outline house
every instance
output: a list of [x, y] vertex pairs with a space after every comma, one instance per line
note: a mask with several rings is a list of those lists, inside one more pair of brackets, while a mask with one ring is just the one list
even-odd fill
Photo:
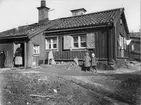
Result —
[[131, 32], [130, 35], [130, 39], [132, 40], [130, 44], [130, 58], [135, 59], [133, 60], [141, 61], [141, 36], [140, 32]]
[[24, 54], [23, 52], [23, 66], [27, 66], [31, 67], [34, 63], [37, 65], [45, 62], [48, 58], [48, 54], [50, 50], [53, 52], [53, 55], [56, 62], [69, 62], [73, 61], [73, 59], [77, 57], [81, 63], [84, 57], [85, 52], [89, 51], [90, 53], [94, 52], [99, 61], [100, 62], [106, 64], [112, 64], [116, 61], [120, 59], [127, 59], [129, 55], [128, 54], [128, 48], [125, 42], [125, 40], [129, 38], [129, 32], [124, 12], [124, 8], [120, 8], [92, 13], [86, 14], [86, 10], [83, 8], [71, 10], [73, 16], [68, 17], [60, 18], [52, 20], [49, 20], [48, 15], [49, 9], [46, 5], [46, 0], [41, 0], [41, 6], [37, 8], [39, 12], [39, 22], [34, 24], [23, 26], [2, 32], [0, 34], [0, 50], [5, 50], [7, 59], [6, 60], [6, 66], [12, 66], [12, 61], [16, 47], [16, 44], [21, 43]]

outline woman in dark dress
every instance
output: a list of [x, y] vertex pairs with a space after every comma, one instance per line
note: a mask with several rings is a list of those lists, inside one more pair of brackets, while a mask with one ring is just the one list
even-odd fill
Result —
[[0, 58], [1, 68], [4, 68], [5, 67], [5, 63], [6, 57], [4, 51], [1, 51], [0, 54]]
[[14, 63], [14, 67], [19, 67], [23, 65], [23, 60], [22, 55], [23, 51], [22, 53], [22, 48], [20, 44], [19, 46], [16, 50], [14, 60], [13, 59]]

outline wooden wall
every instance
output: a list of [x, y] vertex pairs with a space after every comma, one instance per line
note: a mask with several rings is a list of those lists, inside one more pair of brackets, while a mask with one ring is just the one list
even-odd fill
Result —
[[108, 30], [107, 35], [107, 57], [109, 61], [112, 61], [116, 59], [116, 52], [115, 54], [116, 50], [116, 46], [115, 39], [116, 41], [115, 32], [115, 28], [113, 27], [108, 27], [107, 30]]
[[[28, 46], [27, 51], [28, 51], [27, 54], [27, 60], [29, 68], [31, 65], [32, 67], [33, 60], [37, 61], [36, 62], [36, 65], [38, 65], [40, 61], [44, 61], [46, 59], [45, 46], [45, 38], [43, 34], [44, 33], [41, 33], [37, 35], [31, 39], [30, 40], [27, 44], [27, 48]], [[40, 46], [40, 54], [38, 55], [33, 55], [33, 45], [36, 44]]]
[[101, 59], [107, 59], [107, 30], [105, 29], [101, 29], [101, 31], [100, 29], [96, 35], [96, 50], [95, 48], [96, 53], [96, 57], [100, 58]]
[[[128, 38], [128, 35], [125, 29], [125, 26], [124, 21], [121, 25], [120, 22], [120, 21], [119, 19], [116, 25], [116, 33], [117, 41], [116, 39], [117, 48], [116, 46], [117, 50], [117, 55], [115, 56], [120, 57], [121, 57], [121, 53], [120, 55], [121, 49], [120, 51], [119, 46], [118, 39], [120, 34], [126, 38]], [[129, 57], [129, 51], [128, 46], [126, 50], [124, 50], [124, 54], [126, 58]]]
[[[87, 50], [88, 49], [84, 49], [72, 50], [73, 51], [67, 50], [63, 50], [63, 36], [66, 35], [75, 34], [73, 35], [77, 34], [76, 35], [81, 33], [85, 34], [89, 32], [96, 32], [95, 41], [95, 47], [96, 47], [95, 49], [91, 49], [90, 53], [91, 52], [94, 52], [95, 53], [97, 58], [104, 60], [107, 60], [107, 32], [105, 31], [108, 31], [104, 28], [100, 28], [98, 29], [94, 29], [84, 30], [74, 31], [63, 33], [59, 33], [47, 34], [47, 36], [53, 36], [53, 35], [57, 36], [55, 35], [59, 36], [59, 50], [57, 51], [53, 51], [54, 56], [55, 60], [72, 60], [76, 57], [78, 57], [80, 61], [81, 60], [84, 58], [85, 53]], [[46, 49], [46, 53], [48, 56], [48, 52]]]

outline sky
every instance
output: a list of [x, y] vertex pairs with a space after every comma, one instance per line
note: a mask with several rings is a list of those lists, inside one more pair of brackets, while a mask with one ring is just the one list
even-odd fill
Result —
[[[125, 14], [128, 26], [130, 32], [135, 32], [139, 31], [140, 27], [140, 17], [141, 7], [140, 9], [141, 4], [141, 0], [46, 0], [46, 3], [47, 7], [51, 8], [50, 12], [49, 13], [49, 18], [50, 20], [58, 18], [71, 16], [71, 14], [70, 10], [75, 9], [81, 8], [85, 8], [87, 11], [87, 13], [89, 13], [106, 10], [111, 9], [120, 8], [124, 8], [125, 10]], [[26, 25], [38, 22], [38, 12], [37, 7], [41, 6], [40, 5], [40, 1], [42, 0], [0, 0], [0, 32], [3, 31], [13, 28], [15, 28], [19, 26]]]

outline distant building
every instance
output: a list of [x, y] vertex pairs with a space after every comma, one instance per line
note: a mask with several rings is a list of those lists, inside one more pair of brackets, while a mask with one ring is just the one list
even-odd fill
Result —
[[6, 66], [12, 66], [12, 61], [16, 47], [16, 44], [21, 44], [24, 52], [23, 57], [24, 61], [23, 66], [31, 67], [33, 65], [39, 65], [47, 61], [49, 51], [52, 50], [55, 61], [60, 62], [64, 61], [65, 62], [73, 61], [73, 59], [77, 57], [80, 62], [84, 59], [85, 52], [89, 51], [90, 53], [94, 52], [96, 56], [101, 63], [109, 64], [113, 63], [119, 59], [127, 59], [129, 56], [128, 49], [124, 40], [129, 38], [129, 33], [123, 8], [120, 8], [109, 10], [86, 14], [85, 15], [86, 10], [84, 8], [72, 10], [71, 9], [72, 15], [71, 17], [67, 17], [51, 20], [49, 20], [48, 15], [49, 9], [46, 5], [45, 0], [41, 0], [41, 6], [37, 8], [39, 11], [39, 22], [34, 24], [23, 26], [2, 32], [0, 34], [0, 49], [5, 48], [7, 56], [7, 61]]
[[131, 43], [130, 44], [130, 57], [135, 60], [141, 61], [141, 33], [139, 32], [131, 32], [130, 35], [130, 39], [132, 39]]

